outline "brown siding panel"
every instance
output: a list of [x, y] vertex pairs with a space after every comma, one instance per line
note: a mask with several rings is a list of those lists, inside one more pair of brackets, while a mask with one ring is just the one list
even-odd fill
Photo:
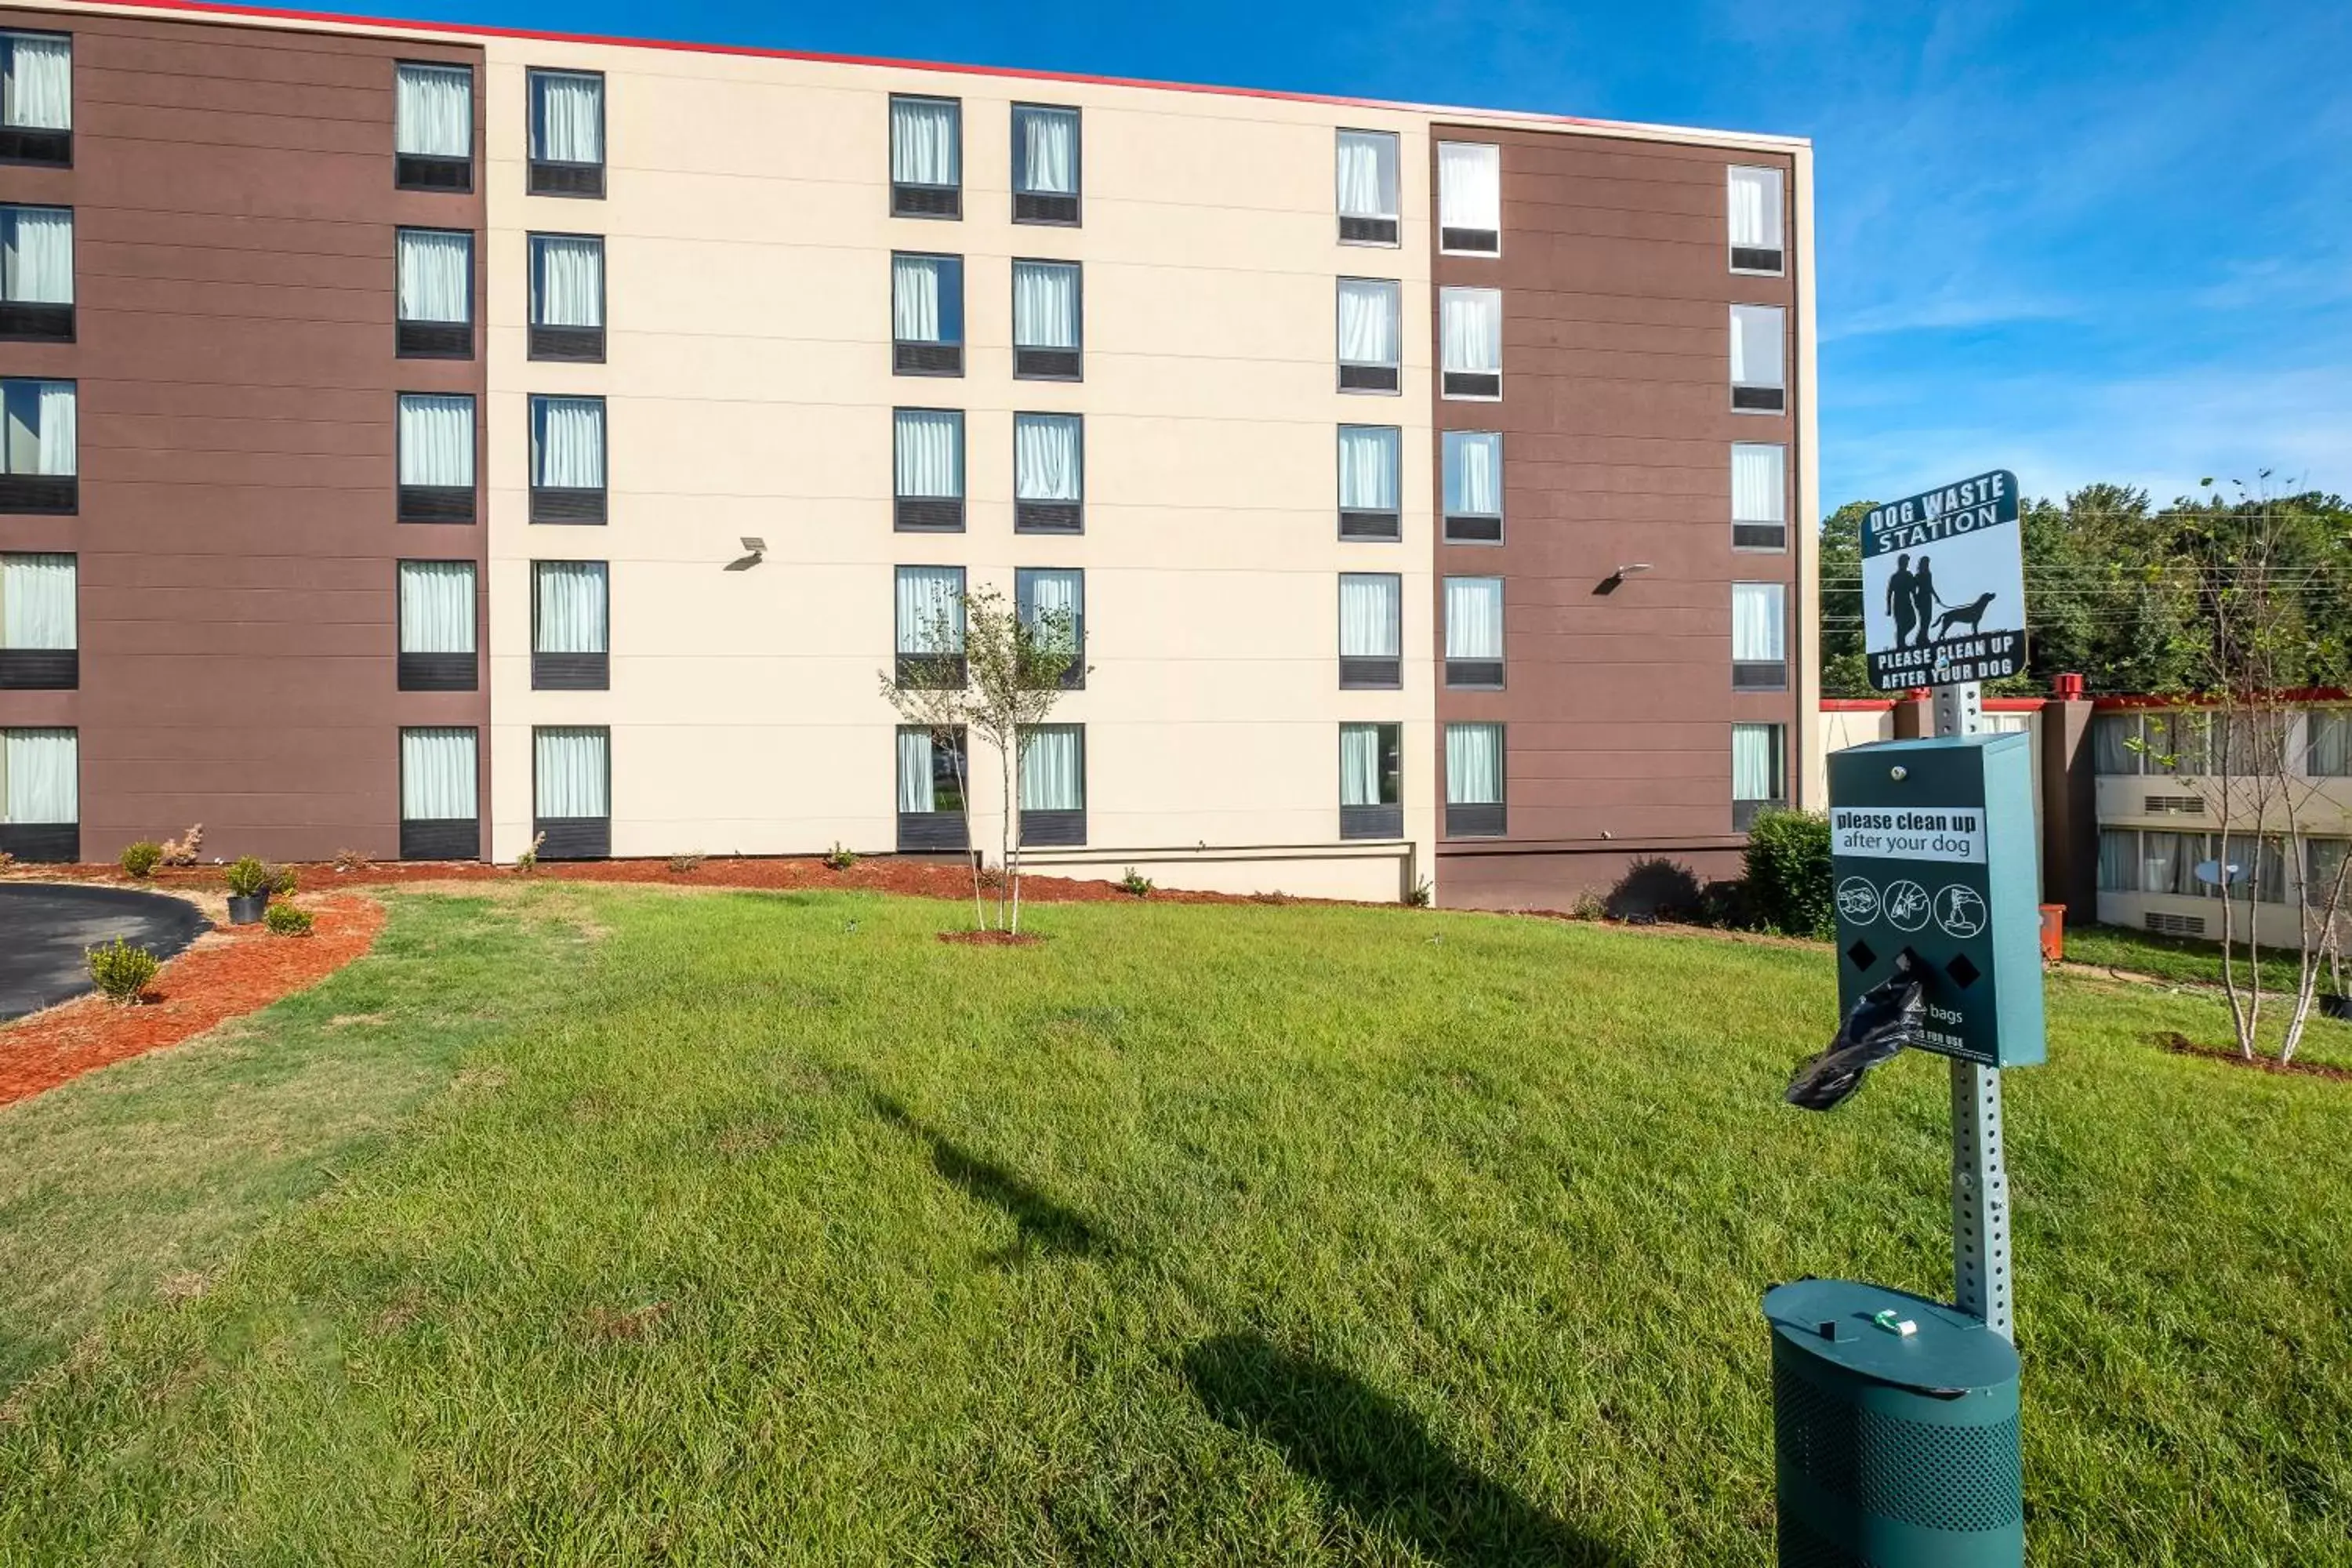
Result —
[[6, 374], [68, 377], [79, 383], [81, 507], [78, 518], [0, 517], [0, 549], [70, 550], [80, 555], [80, 689], [75, 692], [0, 691], [0, 724], [74, 724], [80, 732], [82, 855], [104, 859], [127, 842], [205, 824], [207, 852], [316, 859], [347, 847], [386, 859], [399, 854], [398, 732], [403, 725], [460, 724], [488, 730], [488, 693], [398, 690], [394, 563], [404, 556], [474, 560], [482, 583], [485, 528], [396, 522], [396, 394], [483, 391], [482, 362], [397, 360], [394, 355], [394, 226], [484, 228], [482, 197], [394, 189], [394, 62], [434, 58], [476, 66], [476, 148], [480, 149], [480, 51], [419, 40], [351, 37], [142, 18], [0, 10], [0, 26], [65, 27], [75, 35], [75, 168], [0, 168], [0, 200], [62, 203], [76, 207], [78, 343], [9, 346]]

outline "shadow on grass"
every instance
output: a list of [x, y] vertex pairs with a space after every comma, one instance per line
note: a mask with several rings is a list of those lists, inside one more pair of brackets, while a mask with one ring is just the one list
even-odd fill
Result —
[[1255, 1334], [1231, 1334], [1202, 1342], [1184, 1354], [1184, 1373], [1204, 1406], [1221, 1423], [1278, 1447], [1293, 1471], [1312, 1479], [1367, 1527], [1387, 1531], [1438, 1562], [1459, 1566], [1517, 1563], [1623, 1568], [1633, 1561], [1620, 1551], [1551, 1517], [1516, 1493], [1463, 1464], [1428, 1433], [1422, 1420], [1405, 1406], [1339, 1368], [1282, 1350]]
[[1053, 1200], [1026, 1181], [995, 1163], [979, 1157], [913, 1116], [903, 1105], [886, 1096], [875, 1094], [868, 1097], [878, 1117], [928, 1145], [936, 1172], [968, 1195], [1011, 1216], [1019, 1227], [1020, 1246], [1011, 1253], [992, 1258], [991, 1261], [1010, 1262], [1033, 1250], [1108, 1257], [1118, 1248], [1082, 1215]]

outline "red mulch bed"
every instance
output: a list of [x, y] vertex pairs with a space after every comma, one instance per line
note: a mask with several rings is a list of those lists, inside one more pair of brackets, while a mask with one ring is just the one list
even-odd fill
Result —
[[2302, 1060], [2281, 1061], [2266, 1056], [2249, 1058], [2235, 1049], [2201, 1045], [2175, 1031], [2155, 1034], [2151, 1038], [2169, 1052], [2271, 1073], [2317, 1078], [2333, 1081], [2352, 1082], [2352, 1069], [2331, 1065]]
[[301, 900], [317, 919], [313, 935], [299, 938], [274, 936], [260, 925], [217, 929], [163, 966], [141, 1005], [120, 1006], [92, 994], [0, 1028], [0, 1107], [30, 1097], [97, 1068], [183, 1042], [228, 1019], [252, 1012], [309, 987], [369, 950], [385, 922], [383, 904], [358, 895], [336, 893]]

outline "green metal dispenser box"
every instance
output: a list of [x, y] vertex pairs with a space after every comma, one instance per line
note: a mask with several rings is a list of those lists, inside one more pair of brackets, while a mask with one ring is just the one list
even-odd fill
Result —
[[1908, 952], [1927, 1007], [1921, 1048], [2000, 1068], [2041, 1063], [2045, 1058], [2031, 738], [2021, 731], [1879, 742], [1840, 751], [1828, 758], [1842, 1013], [1850, 1010], [1863, 993], [1894, 975], [1898, 956]]

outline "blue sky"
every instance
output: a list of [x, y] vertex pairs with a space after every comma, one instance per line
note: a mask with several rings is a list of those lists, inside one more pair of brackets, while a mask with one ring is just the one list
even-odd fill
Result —
[[2095, 479], [2140, 483], [2168, 500], [2208, 475], [2252, 482], [2263, 467], [2297, 483], [2352, 493], [2352, 6], [2340, 0], [1902, 3], [1898, 0], [1659, 0], [1530, 4], [1518, 0], [1366, 0], [1350, 5], [1036, 1], [1015, 6], [927, 0], [802, 8], [731, 0], [676, 0], [656, 9], [609, 0], [398, 0], [347, 8], [476, 22], [1064, 69], [1765, 131], [1811, 136], [1818, 158], [1823, 501], [1896, 495], [1990, 466], [2013, 467], [2029, 493], [2054, 494]]

